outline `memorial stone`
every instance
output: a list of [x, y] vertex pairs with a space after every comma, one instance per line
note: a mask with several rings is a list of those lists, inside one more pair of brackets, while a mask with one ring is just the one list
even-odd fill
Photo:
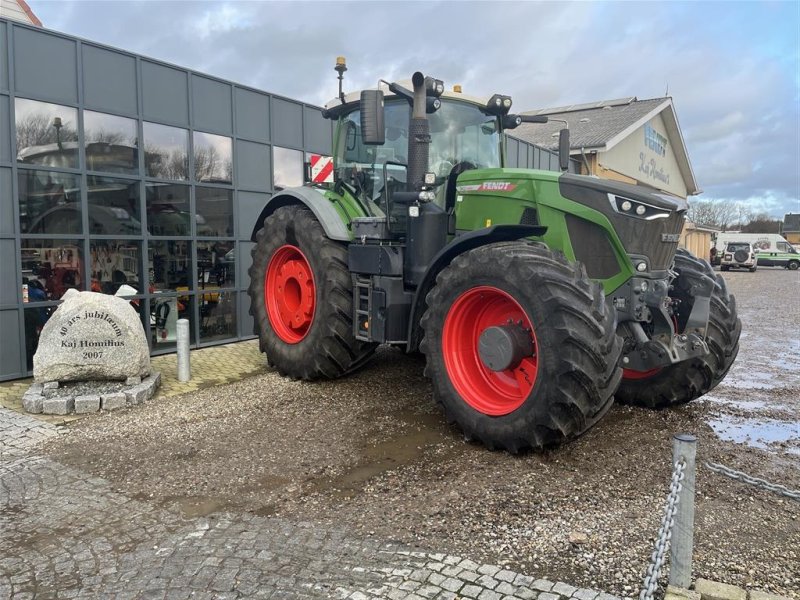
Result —
[[128, 301], [121, 298], [103, 294], [70, 290], [63, 296], [64, 300], [45, 325], [41, 333], [37, 350], [33, 358], [34, 377], [37, 382], [60, 381], [108, 380], [126, 380], [131, 377], [146, 377], [150, 372], [150, 361], [148, 344], [140, 318]]

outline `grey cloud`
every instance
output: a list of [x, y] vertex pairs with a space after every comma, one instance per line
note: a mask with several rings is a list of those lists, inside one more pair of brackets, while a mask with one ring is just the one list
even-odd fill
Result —
[[757, 202], [760, 197], [777, 214], [793, 208], [800, 196], [798, 121], [798, 60], [796, 47], [786, 62], [760, 60], [758, 46], [770, 33], [754, 31], [733, 49], [722, 33], [737, 18], [735, 10], [721, 11], [712, 21], [693, 13], [704, 6], [639, 3], [327, 2], [323, 3], [239, 2], [52, 2], [32, 0], [33, 7], [47, 26], [319, 105], [336, 96], [335, 56], [346, 55], [350, 69], [344, 82], [347, 91], [375, 85], [378, 78], [406, 79], [418, 68], [478, 96], [499, 92], [512, 94], [517, 111], [626, 96], [657, 97], [668, 91], [673, 97], [698, 180], [707, 197]]

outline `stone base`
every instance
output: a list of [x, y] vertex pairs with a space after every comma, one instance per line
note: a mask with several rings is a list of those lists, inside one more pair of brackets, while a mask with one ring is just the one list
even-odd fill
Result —
[[23, 396], [23, 407], [27, 412], [59, 415], [92, 413], [101, 410], [114, 410], [127, 406], [138, 405], [153, 397], [161, 382], [160, 372], [154, 372], [142, 379], [132, 378], [125, 382], [111, 381], [66, 382], [60, 384], [56, 382], [33, 383]]

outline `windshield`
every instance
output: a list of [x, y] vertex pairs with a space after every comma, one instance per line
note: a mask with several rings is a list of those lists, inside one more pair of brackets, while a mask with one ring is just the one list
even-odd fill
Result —
[[728, 252], [735, 252], [741, 250], [750, 251], [750, 243], [729, 243], [727, 249]]
[[[391, 100], [385, 103], [385, 144], [378, 146], [364, 145], [361, 138], [359, 109], [341, 117], [337, 139], [336, 164], [340, 179], [353, 187], [361, 200], [376, 214], [386, 210], [386, 198], [395, 192], [404, 190], [406, 181], [410, 105], [404, 100]], [[467, 163], [468, 168], [501, 167], [500, 148], [500, 134], [495, 117], [484, 115], [476, 105], [444, 100], [439, 110], [428, 116], [432, 140], [429, 151], [429, 170], [437, 174], [436, 186], [441, 188], [454, 166], [460, 163]], [[437, 198], [444, 195], [437, 192]]]

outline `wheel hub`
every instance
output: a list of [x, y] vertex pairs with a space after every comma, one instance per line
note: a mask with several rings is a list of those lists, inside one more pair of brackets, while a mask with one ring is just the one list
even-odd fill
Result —
[[529, 330], [524, 329], [520, 324], [509, 323], [505, 325], [491, 326], [485, 329], [479, 337], [478, 350], [481, 361], [485, 366], [493, 371], [502, 371], [516, 368], [524, 357], [533, 355], [533, 344]]
[[313, 321], [315, 307], [316, 293], [312, 269], [307, 259], [300, 249], [291, 245], [284, 245], [275, 252], [268, 266], [265, 281], [265, 302], [270, 322], [278, 337], [286, 343], [294, 344], [302, 340], [307, 334]]

